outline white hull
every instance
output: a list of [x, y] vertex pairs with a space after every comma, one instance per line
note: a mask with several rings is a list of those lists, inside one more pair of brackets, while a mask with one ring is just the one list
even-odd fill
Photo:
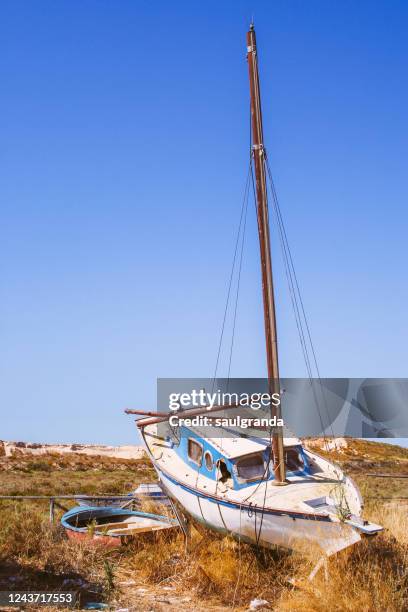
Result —
[[[339, 467], [310, 451], [306, 451], [310, 473], [287, 476], [287, 486], [275, 486], [273, 480], [264, 480], [241, 487], [221, 482], [218, 467], [215, 478], [209, 478], [202, 467], [198, 470], [183, 454], [183, 444], [174, 445], [171, 440], [159, 435], [155, 425], [141, 426], [143, 440], [165, 493], [177, 502], [183, 511], [210, 529], [230, 535], [239, 540], [266, 547], [279, 546], [304, 552], [316, 547], [326, 555], [331, 555], [359, 541], [362, 533], [372, 534], [382, 530], [380, 526], [367, 523], [361, 519], [362, 500], [357, 488], [351, 479], [345, 476]], [[251, 444], [257, 447], [261, 443], [238, 439], [211, 440], [214, 453], [223, 446], [238, 448], [240, 453]], [[285, 438], [286, 448], [290, 448], [291, 440]]]
[[352, 527], [343, 523], [311, 517], [303, 518], [296, 513], [273, 511], [269, 509], [255, 508], [250, 507], [246, 504], [235, 504], [228, 501], [212, 499], [198, 492], [194, 492], [167, 475], [155, 465], [161, 482], [169, 496], [176, 500], [188, 514], [208, 528], [224, 533], [231, 534], [236, 539], [266, 547], [277, 546], [293, 549], [303, 550], [308, 549], [312, 546], [317, 546], [327, 555], [333, 554], [361, 540], [359, 533]]

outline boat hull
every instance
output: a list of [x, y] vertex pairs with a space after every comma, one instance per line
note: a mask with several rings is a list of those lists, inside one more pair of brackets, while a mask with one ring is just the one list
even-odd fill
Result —
[[96, 546], [111, 548], [116, 548], [138, 535], [163, 529], [171, 529], [178, 528], [177, 521], [164, 516], [140, 511], [126, 510], [115, 507], [76, 506], [64, 514], [61, 519], [61, 524], [70, 540], [86, 541]]
[[165, 472], [154, 462], [160, 481], [166, 493], [182, 507], [184, 511], [194, 519], [206, 527], [221, 533], [228, 534], [239, 540], [265, 547], [279, 546], [302, 551], [310, 551], [311, 547], [316, 547], [326, 554], [331, 555], [361, 540], [359, 533], [352, 527], [341, 522], [335, 522], [329, 517], [256, 507], [246, 504], [235, 503], [229, 500], [209, 496], [204, 493], [187, 486]]

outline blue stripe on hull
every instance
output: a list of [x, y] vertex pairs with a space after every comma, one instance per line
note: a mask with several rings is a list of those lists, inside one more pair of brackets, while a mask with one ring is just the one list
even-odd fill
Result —
[[[204, 499], [216, 504], [234, 509], [239, 511], [246, 510], [264, 515], [285, 516], [290, 516], [290, 518], [326, 522], [332, 522], [330, 517], [322, 515], [316, 515], [298, 512], [264, 508], [247, 504], [236, 503], [213, 496], [192, 488], [180, 482], [169, 474], [154, 464], [159, 476], [162, 474], [174, 484], [196, 497]], [[198, 521], [201, 518], [196, 517]]]

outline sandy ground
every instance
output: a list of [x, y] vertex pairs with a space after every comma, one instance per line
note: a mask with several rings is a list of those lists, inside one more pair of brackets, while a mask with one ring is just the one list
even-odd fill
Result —
[[[74, 453], [95, 456], [102, 456], [123, 459], [136, 459], [141, 457], [145, 454], [144, 447], [134, 445], [112, 446], [85, 444], [47, 444], [30, 442], [12, 441], [0, 441], [0, 448], [3, 447], [4, 455], [8, 457], [14, 454], [21, 454], [40, 455], [48, 453], [67, 454]], [[305, 441], [306, 446], [316, 449], [324, 449], [328, 451], [335, 450], [340, 451], [348, 447], [347, 442], [344, 438], [335, 438], [329, 441], [319, 438], [312, 441]]]
[[26, 442], [0, 441], [0, 446], [2, 445], [6, 457], [16, 454], [23, 454], [40, 455], [48, 453], [67, 454], [77, 453], [89, 455], [110, 457], [122, 459], [136, 459], [142, 457], [145, 453], [143, 447], [134, 445], [119, 446], [115, 446], [72, 444], [46, 444]]

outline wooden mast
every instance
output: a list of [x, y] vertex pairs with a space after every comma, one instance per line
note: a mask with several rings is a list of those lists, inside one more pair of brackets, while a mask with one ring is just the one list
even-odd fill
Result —
[[[261, 259], [262, 283], [266, 347], [269, 390], [270, 394], [280, 392], [275, 306], [271, 260], [270, 237], [266, 183], [265, 154], [263, 136], [262, 118], [256, 40], [254, 27], [252, 23], [247, 36], [247, 56], [249, 71], [251, 107], [252, 142], [252, 153], [255, 172], [258, 227]], [[282, 430], [278, 429], [280, 433], [274, 433], [272, 437], [273, 461], [274, 466], [275, 482], [284, 484], [286, 480], [284, 458]], [[281, 411], [280, 406], [271, 408], [271, 414], [281, 419]]]

